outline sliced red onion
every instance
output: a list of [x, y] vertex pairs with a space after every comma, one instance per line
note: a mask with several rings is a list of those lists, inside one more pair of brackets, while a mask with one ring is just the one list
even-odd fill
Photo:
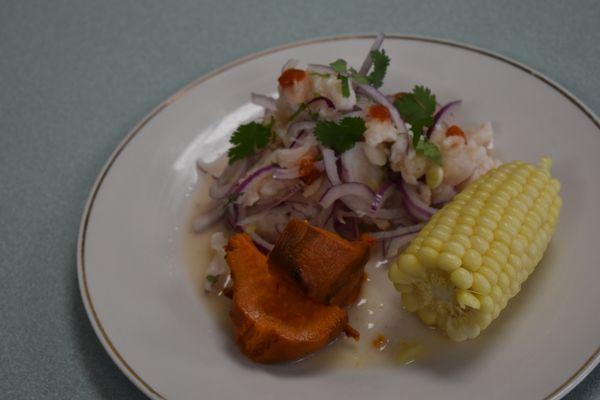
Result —
[[279, 180], [286, 180], [295, 179], [300, 177], [300, 173], [299, 168], [293, 168], [289, 169], [283, 168], [276, 168], [273, 174], [273, 178]]
[[320, 64], [308, 64], [308, 66], [307, 67], [309, 71], [312, 71], [320, 74], [337, 75], [337, 73], [334, 69], [329, 66], [324, 65]]
[[424, 224], [417, 224], [409, 226], [397, 228], [393, 230], [383, 231], [368, 234], [376, 240], [380, 240], [396, 238], [411, 233], [417, 232], [421, 230]]
[[[301, 177], [300, 170], [299, 166], [294, 168], [276, 168], [273, 174], [273, 178], [279, 180], [287, 180], [296, 179]], [[324, 170], [324, 161], [318, 161], [313, 163], [313, 168], [314, 168], [320, 171]]]
[[315, 103], [319, 102], [323, 102], [331, 109], [335, 110], [336, 108], [332, 100], [324, 96], [319, 96], [314, 98], [307, 103], [307, 106], [309, 106]]
[[381, 208], [381, 207], [389, 197], [392, 194], [394, 186], [392, 181], [387, 181], [382, 184], [379, 188], [375, 194], [374, 200], [371, 204], [371, 210], [375, 212]]
[[206, 212], [194, 219], [193, 224], [193, 229], [195, 233], [201, 233], [215, 224], [222, 218], [225, 212], [225, 208], [220, 205], [213, 209]]
[[415, 218], [421, 221], [426, 221], [438, 210], [429, 206], [422, 201], [419, 197], [414, 187], [407, 184], [402, 180], [398, 186], [401, 191], [407, 211]]
[[263, 107], [268, 110], [273, 111], [277, 111], [277, 105], [276, 101], [277, 100], [272, 97], [260, 94], [252, 93], [251, 94], [251, 102], [256, 105]]
[[237, 182], [246, 172], [249, 164], [247, 159], [239, 160], [230, 165], [228, 165], [219, 178], [210, 186], [209, 193], [210, 197], [214, 199], [221, 199], [232, 193]]
[[407, 216], [407, 212], [404, 208], [386, 209], [382, 208], [374, 212], [369, 213], [368, 215], [375, 219], [390, 220], [395, 220]]
[[231, 203], [227, 208], [226, 220], [229, 227], [233, 232], [240, 232], [243, 230], [238, 222], [240, 218], [240, 210], [239, 205], [235, 203]]
[[293, 140], [289, 147], [290, 149], [294, 148], [301, 143], [301, 141], [302, 137], [308, 132], [305, 130], [301, 130], [298, 134]]
[[426, 137], [429, 138], [439, 123], [443, 122], [445, 118], [446, 118], [454, 112], [459, 108], [462, 102], [461, 100], [457, 100], [448, 103], [438, 110], [434, 115], [433, 122], [426, 132]]
[[279, 214], [286, 214], [292, 210], [292, 206], [286, 203], [285, 205], [270, 207], [269, 208], [261, 206], [255, 207], [250, 213], [250, 214], [239, 220], [238, 225], [241, 226], [245, 226], [253, 224], [266, 218], [270, 215]]
[[312, 121], [300, 121], [292, 123], [289, 127], [287, 134], [288, 138], [294, 138], [290, 146], [290, 148], [296, 147], [300, 142], [300, 138], [308, 131], [312, 131], [316, 125], [316, 122]]
[[[374, 194], [372, 190], [368, 186], [361, 183], [353, 182], [348, 183], [342, 183], [333, 186], [327, 190], [321, 198], [319, 202], [324, 208], [330, 207], [336, 200], [351, 197], [362, 200], [368, 204], [372, 202]], [[349, 207], [354, 208], [352, 207], [346, 203]]]
[[297, 59], [291, 58], [284, 64], [281, 70], [281, 73], [285, 72], [286, 70], [294, 68], [299, 64], [299, 60]]
[[338, 172], [337, 163], [337, 159], [333, 150], [326, 148], [322, 147], [321, 150], [322, 152], [324, 165], [327, 176], [332, 185], [339, 185], [341, 182]]
[[287, 201], [297, 193], [304, 188], [304, 184], [302, 182], [298, 182], [298, 183], [292, 186], [285, 192], [280, 196], [272, 200], [260, 205], [253, 207], [251, 216], [258, 214], [264, 213], [274, 208]]
[[388, 244], [385, 248], [384, 257], [389, 258], [395, 257], [399, 251], [408, 245], [417, 235], [417, 233], [408, 234], [403, 236], [394, 238], [389, 240]]
[[376, 38], [371, 47], [368, 54], [363, 62], [361, 67], [359, 71], [360, 74], [365, 75], [367, 74], [370, 69], [372, 64], [372, 60], [370, 54], [373, 50], [374, 51], [378, 50], [381, 46], [382, 42], [384, 41], [385, 37], [382, 33], [379, 33]]
[[234, 188], [233, 193], [242, 193], [246, 187], [250, 185], [254, 181], [265, 174], [275, 169], [277, 167], [273, 164], [268, 165], [258, 169], [253, 172], [238, 185]]
[[400, 115], [398, 111], [393, 104], [387, 97], [374, 87], [368, 85], [362, 84], [357, 84], [357, 86], [363, 94], [370, 98], [374, 101], [386, 107], [390, 113], [392, 119], [397, 129], [401, 132], [406, 132], [407, 130], [405, 124]]
[[268, 253], [269, 252], [273, 249], [274, 245], [270, 243], [261, 237], [255, 232], [251, 231], [253, 232], [248, 232], [249, 235], [258, 248], [264, 253]]

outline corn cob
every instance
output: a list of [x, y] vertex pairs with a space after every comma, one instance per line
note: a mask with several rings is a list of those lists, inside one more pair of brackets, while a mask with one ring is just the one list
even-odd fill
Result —
[[500, 313], [510, 299], [520, 291], [521, 285], [533, 271], [540, 260], [554, 232], [562, 202], [559, 195], [560, 183], [550, 175], [551, 159], [543, 158], [539, 167], [517, 161], [501, 165], [471, 184], [435, 214], [390, 268], [388, 276], [402, 296], [403, 305], [408, 311], [417, 313], [421, 320], [442, 330], [453, 340], [460, 341], [478, 336]]

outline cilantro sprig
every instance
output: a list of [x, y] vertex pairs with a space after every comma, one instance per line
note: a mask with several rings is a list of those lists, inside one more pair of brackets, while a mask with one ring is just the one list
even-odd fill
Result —
[[386, 54], [385, 50], [380, 50], [370, 51], [370, 56], [373, 62], [373, 71], [368, 75], [368, 79], [372, 86], [378, 88], [382, 86], [385, 75], [390, 62], [390, 58]]
[[228, 150], [229, 164], [247, 157], [253, 154], [259, 149], [265, 148], [268, 145], [272, 138], [272, 131], [273, 119], [271, 123], [267, 126], [254, 122], [247, 123], [239, 126], [230, 139], [230, 143], [235, 145]]
[[336, 151], [339, 154], [344, 152], [352, 148], [356, 142], [360, 140], [366, 128], [364, 120], [358, 117], [346, 117], [337, 123], [332, 121], [322, 121], [318, 122], [313, 133], [321, 144]]
[[338, 59], [328, 65], [337, 73], [337, 78], [342, 82], [342, 93], [343, 97], [350, 97], [349, 82], [349, 78], [360, 84], [368, 84], [377, 88], [381, 86], [389, 65], [390, 60], [384, 50], [378, 50], [370, 52], [370, 56], [373, 61], [373, 71], [368, 75], [361, 74], [353, 68], [348, 66], [347, 60], [342, 59]]
[[416, 85], [411, 93], [406, 93], [394, 103], [404, 121], [410, 125], [410, 129], [412, 133], [412, 142], [413, 146], [417, 152], [429, 158], [437, 164], [441, 164], [441, 154], [438, 148], [434, 144], [427, 141], [423, 134], [425, 128], [433, 125], [436, 102], [436, 97], [429, 89], [423, 86]]

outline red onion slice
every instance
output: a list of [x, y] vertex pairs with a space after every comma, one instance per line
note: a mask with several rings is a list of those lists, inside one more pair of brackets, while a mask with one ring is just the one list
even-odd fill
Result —
[[268, 165], [258, 169], [253, 172], [238, 185], [234, 188], [233, 193], [242, 193], [245, 188], [258, 178], [271, 171], [277, 167], [273, 164]]
[[391, 239], [395, 238], [420, 231], [425, 224], [416, 224], [406, 227], [402, 227], [392, 230], [369, 233], [370, 236], [377, 240]]
[[301, 121], [299, 122], [295, 122], [291, 124], [288, 128], [287, 134], [288, 138], [294, 138], [289, 148], [293, 148], [300, 144], [300, 138], [305, 135], [306, 131], [312, 131], [316, 125], [316, 122], [310, 121]]
[[289, 169], [283, 168], [276, 168], [273, 174], [273, 178], [279, 180], [286, 180], [295, 179], [300, 177], [300, 173], [299, 168], [293, 168]]
[[398, 111], [393, 104], [387, 97], [374, 87], [368, 85], [362, 84], [357, 84], [357, 86], [362, 93], [376, 102], [386, 107], [390, 113], [392, 119], [397, 129], [401, 132], [407, 132], [404, 122], [401, 117]]
[[429, 138], [437, 126], [437, 125], [454, 112], [459, 108], [462, 102], [461, 100], [457, 100], [448, 103], [438, 110], [434, 115], [433, 122], [426, 132], [426, 137]]
[[387, 181], [382, 184], [379, 188], [375, 194], [374, 200], [371, 204], [371, 210], [375, 212], [381, 208], [381, 207], [393, 192], [393, 182]]
[[319, 96], [314, 98], [307, 103], [307, 106], [313, 105], [315, 103], [319, 102], [323, 102], [331, 109], [335, 110], [336, 108], [332, 100], [324, 96]]
[[249, 235], [252, 239], [255, 244], [263, 253], [267, 253], [271, 251], [274, 247], [274, 245], [270, 243], [261, 237], [255, 232], [248, 232]]
[[395, 208], [393, 209], [380, 209], [374, 212], [369, 213], [368, 215], [373, 218], [377, 219], [388, 220], [396, 220], [403, 217], [407, 217], [407, 211], [403, 208]]
[[213, 209], [206, 212], [194, 219], [192, 226], [195, 233], [201, 233], [215, 224], [222, 218], [225, 212], [225, 208], [220, 205]]
[[[300, 177], [300, 167], [294, 168], [276, 168], [273, 174], [273, 178], [279, 180], [287, 180], [296, 179]], [[313, 163], [313, 168], [314, 168], [320, 171], [324, 170], [324, 161], [318, 161]]]
[[407, 211], [415, 218], [421, 221], [426, 221], [434, 214], [438, 211], [437, 209], [430, 207], [421, 200], [418, 196], [414, 187], [407, 184], [402, 180], [399, 185], [398, 185], [401, 191]]
[[338, 172], [337, 164], [337, 160], [334, 151], [330, 149], [326, 148], [321, 149], [322, 152], [325, 170], [328, 178], [332, 185], [339, 185], [341, 182]]
[[251, 94], [251, 102], [256, 105], [260, 106], [268, 110], [273, 111], [277, 111], [277, 106], [276, 99], [272, 98], [272, 97], [260, 94], [252, 93]]
[[382, 33], [379, 33], [376, 38], [371, 47], [365, 59], [362, 64], [361, 69], [360, 67], [359, 73], [363, 75], [366, 75], [370, 69], [372, 64], [372, 60], [370, 54], [372, 51], [376, 51], [380, 48], [383, 41], [384, 41], [385, 37]]
[[[370, 204], [373, 199], [374, 193], [368, 186], [361, 183], [353, 182], [348, 183], [341, 183], [330, 188], [324, 193], [319, 202], [324, 208], [330, 207], [336, 200], [344, 198], [349, 201], [348, 196], [357, 200], [366, 202], [366, 204]], [[349, 207], [354, 208], [353, 206], [345, 202]]]
[[239, 160], [230, 165], [228, 165], [219, 178], [210, 186], [209, 193], [210, 197], [214, 199], [221, 199], [230, 194], [235, 188], [235, 186], [239, 179], [246, 173], [248, 166], [248, 159]]

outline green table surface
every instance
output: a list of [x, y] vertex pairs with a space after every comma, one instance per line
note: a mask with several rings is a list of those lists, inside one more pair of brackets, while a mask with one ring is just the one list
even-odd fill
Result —
[[[226, 63], [253, 52], [294, 41], [326, 35], [383, 32], [434, 36], [472, 44], [503, 54], [539, 70], [571, 91], [596, 113], [600, 114], [600, 1], [576, 1], [342, 1], [309, 0], [297, 1], [86, 1], [0, 1], [0, 399], [140, 399], [144, 397], [115, 366], [98, 341], [85, 314], [77, 285], [75, 253], [79, 222], [88, 192], [106, 159], [125, 134], [157, 104], [190, 81]], [[600, 399], [600, 367], [566, 397], [570, 399]]]

